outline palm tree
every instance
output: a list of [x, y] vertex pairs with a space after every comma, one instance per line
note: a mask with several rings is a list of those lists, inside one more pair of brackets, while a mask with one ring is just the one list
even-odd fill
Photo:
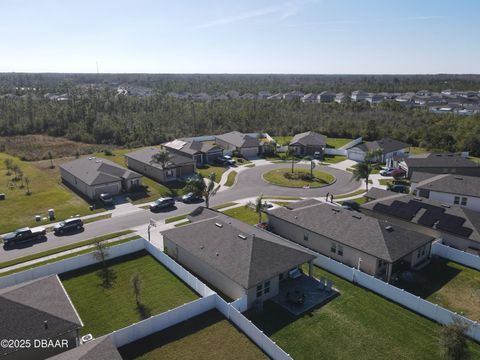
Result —
[[366, 161], [357, 164], [353, 166], [353, 176], [352, 174], [353, 179], [358, 181], [363, 180], [365, 180], [366, 186], [366, 191], [368, 191], [368, 187], [369, 177], [373, 168], [371, 163]]
[[205, 200], [205, 204], [206, 208], [209, 208], [209, 202], [211, 197], [215, 196], [221, 185], [215, 185], [216, 177], [216, 173], [211, 173], [206, 180], [200, 172], [197, 177], [188, 181], [184, 189], [187, 192], [191, 192], [198, 196], [202, 196]]
[[313, 169], [314, 169], [316, 165], [314, 161], [314, 158], [310, 156], [305, 156], [304, 159], [306, 161], [310, 161], [310, 175], [313, 180]]
[[286, 153], [288, 159], [289, 156], [291, 159], [291, 172], [294, 173], [295, 155], [295, 151], [294, 149], [289, 147]]
[[244, 206], [247, 207], [254, 207], [255, 212], [258, 214], [258, 223], [260, 224], [262, 221], [262, 211], [264, 207], [265, 203], [263, 201], [263, 194], [260, 194], [255, 200], [255, 202], [249, 202]]
[[163, 149], [153, 155], [152, 156], [152, 162], [154, 162], [158, 163], [162, 165], [162, 168], [165, 168], [168, 163], [169, 162], [171, 157], [167, 150]]

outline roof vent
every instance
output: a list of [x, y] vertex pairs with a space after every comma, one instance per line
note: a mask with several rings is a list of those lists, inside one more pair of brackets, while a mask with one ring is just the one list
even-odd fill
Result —
[[451, 206], [448, 204], [446, 204], [442, 203], [441, 206], [446, 208], [450, 208]]
[[414, 200], [421, 202], [424, 200], [420, 197], [414, 197]]
[[393, 227], [391, 225], [387, 225], [386, 227], [385, 225], [385, 230], [389, 231], [390, 232], [394, 231], [393, 230]]
[[298, 219], [298, 216], [295, 215], [294, 218], [297, 219]]
[[361, 216], [357, 214], [353, 214], [352, 217], [358, 219], [362, 219], [362, 217]]
[[214, 254], [217, 256], [219, 256], [219, 253], [217, 252]]
[[203, 250], [204, 248], [203, 244], [202, 246], [201, 244], [200, 249]]
[[48, 321], [45, 320], [44, 323], [44, 327], [46, 331], [48, 328]]
[[240, 234], [237, 236], [243, 240], [246, 240], [247, 238], [247, 236]]
[[92, 160], [94, 158], [90, 157], [89, 156], [88, 160]]
[[215, 223], [215, 226], [221, 228], [223, 227], [223, 224], [219, 223]]
[[463, 180], [463, 178], [458, 176], [453, 177], [458, 180]]

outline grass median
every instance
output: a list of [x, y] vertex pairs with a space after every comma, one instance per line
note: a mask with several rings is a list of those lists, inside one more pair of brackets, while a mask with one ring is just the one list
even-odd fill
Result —
[[313, 188], [323, 187], [332, 183], [335, 181], [335, 177], [325, 172], [317, 170], [313, 170], [312, 175], [309, 169], [298, 168], [293, 172], [288, 168], [277, 169], [271, 170], [263, 174], [264, 180], [274, 185], [284, 186], [289, 187], [302, 188], [306, 186]]

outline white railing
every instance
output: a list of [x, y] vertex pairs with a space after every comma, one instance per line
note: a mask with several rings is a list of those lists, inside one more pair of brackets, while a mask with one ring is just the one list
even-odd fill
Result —
[[[0, 277], [0, 288], [18, 284], [27, 281], [33, 280], [50, 275], [63, 273], [74, 270], [94, 264], [98, 262], [94, 257], [92, 253], [88, 253], [79, 255], [43, 265], [26, 270]], [[117, 245], [108, 248], [109, 259], [111, 259], [138, 251], [143, 250], [145, 241], [144, 239], [140, 239], [136, 240], [133, 240]]]
[[403, 306], [441, 324], [448, 324], [452, 322], [456, 319], [460, 320], [470, 327], [466, 334], [477, 341], [480, 341], [480, 324], [467, 318], [421, 298], [387, 283], [372, 276], [338, 262], [322, 255], [319, 255], [314, 261], [315, 264], [347, 280], [358, 284], [378, 294]]
[[433, 254], [472, 268], [477, 269], [475, 270], [480, 270], [480, 256], [468, 253], [445, 245], [438, 241], [437, 241], [432, 244], [432, 248], [431, 253]]

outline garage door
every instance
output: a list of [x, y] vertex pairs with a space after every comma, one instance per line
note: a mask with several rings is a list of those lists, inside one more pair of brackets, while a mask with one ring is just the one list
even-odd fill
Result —
[[355, 161], [362, 162], [364, 161], [364, 153], [352, 152], [348, 152], [348, 158]]
[[254, 148], [245, 148], [241, 150], [242, 155], [247, 158], [251, 157], [255, 157], [258, 156], [258, 148], [256, 147]]
[[115, 195], [119, 193], [120, 191], [120, 187], [118, 183], [114, 183], [116, 184], [112, 184], [100, 186], [94, 188], [94, 197], [97, 198], [103, 193], [108, 193], [111, 195]]

